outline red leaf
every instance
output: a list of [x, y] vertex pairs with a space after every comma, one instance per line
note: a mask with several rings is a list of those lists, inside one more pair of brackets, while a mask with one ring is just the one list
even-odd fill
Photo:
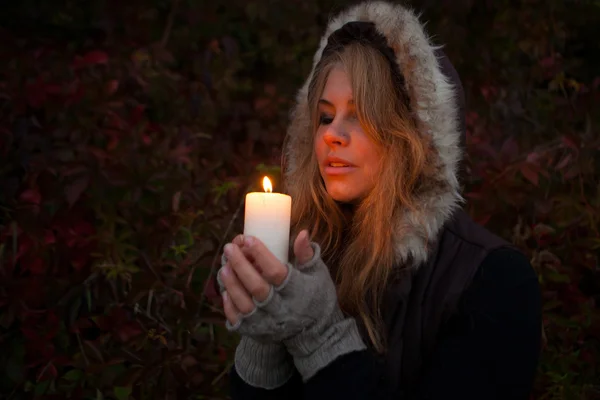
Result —
[[108, 64], [108, 55], [104, 52], [99, 50], [95, 50], [87, 53], [81, 57], [79, 56], [75, 57], [73, 64], [73, 68], [77, 69], [89, 66], [101, 64]]
[[33, 276], [14, 287], [14, 291], [11, 292], [14, 297], [22, 301], [30, 308], [38, 308], [42, 307], [46, 299], [45, 300], [46, 291], [48, 290], [47, 285], [47, 280], [40, 276]]
[[510, 136], [510, 137], [506, 139], [501, 148], [500, 153], [509, 160], [511, 160], [515, 158], [518, 153], [519, 150], [518, 145], [516, 141], [513, 136]]
[[104, 161], [108, 158], [108, 154], [102, 149], [94, 147], [89, 147], [88, 149], [91, 154], [99, 161], [103, 162]]
[[21, 260], [21, 267], [25, 270], [30, 272], [35, 275], [39, 275], [43, 274], [46, 270], [44, 260], [40, 257], [26, 257]]
[[47, 96], [45, 88], [45, 84], [39, 78], [36, 82], [28, 84], [25, 89], [25, 94], [27, 101], [30, 106], [34, 108], [38, 108], [42, 106], [47, 100]]
[[137, 125], [141, 120], [143, 116], [145, 108], [143, 105], [137, 105], [132, 111], [130, 117], [130, 124], [133, 125]]
[[188, 155], [191, 151], [191, 146], [179, 145], [176, 148], [169, 152], [169, 157], [180, 163], [191, 163], [191, 161]]
[[133, 338], [141, 334], [143, 331], [138, 322], [137, 321], [133, 321], [121, 326], [117, 329], [115, 333], [118, 339], [122, 342], [127, 342]]
[[572, 158], [572, 154], [567, 154], [556, 166], [555, 168], [558, 170], [562, 170], [563, 169], [568, 165]]
[[561, 138], [562, 143], [567, 147], [575, 150], [578, 151], [580, 146], [577, 139], [573, 136], [563, 135]]
[[527, 162], [531, 164], [538, 164], [539, 157], [540, 157], [538, 153], [534, 152], [530, 152], [532, 153], [529, 153], [526, 159]]
[[580, 172], [579, 167], [578, 165], [573, 165], [568, 171], [564, 173], [563, 178], [567, 180], [569, 180], [579, 175]]
[[37, 329], [33, 327], [21, 327], [20, 331], [26, 339], [28, 339], [31, 341], [36, 341], [39, 339], [39, 335]]
[[90, 256], [92, 247], [90, 246], [80, 247], [78, 250], [70, 250], [70, 258], [71, 264], [76, 271], [80, 271], [87, 266], [91, 258]]
[[56, 84], [48, 84], [45, 86], [45, 90], [47, 94], [54, 95], [59, 95], [63, 93], [63, 89], [60, 85]]
[[119, 142], [119, 138], [116, 136], [111, 136], [107, 145], [106, 149], [109, 151], [113, 150], [118, 146]]
[[72, 87], [66, 100], [65, 105], [69, 105], [77, 103], [81, 101], [85, 94], [85, 90], [82, 84], [78, 81], [76, 81], [72, 86]]
[[550, 68], [554, 66], [555, 62], [555, 56], [553, 55], [551, 55], [541, 59], [539, 63], [542, 68]]
[[218, 357], [220, 361], [220, 362], [225, 363], [228, 359], [229, 358], [227, 353], [225, 349], [223, 347], [219, 346], [217, 350], [218, 352]]
[[491, 218], [491, 216], [493, 215], [489, 214], [476, 219], [476, 222], [481, 225], [484, 226], [488, 223]]
[[466, 117], [466, 124], [468, 127], [472, 127], [478, 120], [479, 117], [477, 113], [473, 111], [469, 111], [471, 112], [467, 112]]
[[45, 366], [41, 367], [37, 377], [37, 382], [55, 378], [57, 375], [57, 370], [53, 363], [50, 363]]
[[111, 95], [115, 93], [118, 90], [119, 86], [119, 81], [115, 79], [113, 79], [108, 82], [106, 86], [106, 94], [110, 96]]
[[498, 154], [496, 150], [487, 142], [483, 142], [479, 144], [478, 144], [476, 148], [482, 153], [487, 156], [492, 160], [497, 160], [498, 156]]
[[18, 238], [18, 248], [16, 258], [18, 259], [29, 252], [34, 246], [34, 241], [27, 235], [20, 235]]
[[65, 189], [65, 193], [67, 201], [71, 208], [80, 197], [83, 192], [87, 189], [89, 182], [89, 176], [85, 176], [77, 179], [67, 187]]
[[482, 199], [483, 197], [483, 195], [481, 193], [477, 192], [469, 192], [465, 194], [465, 197], [472, 199]]
[[25, 202], [28, 203], [38, 205], [41, 203], [41, 196], [39, 191], [36, 187], [36, 189], [29, 189], [22, 192], [20, 196], [20, 200]]
[[53, 232], [50, 230], [46, 230], [46, 231], [44, 234], [44, 244], [49, 245], [47, 244], [52, 244], [56, 243], [56, 236], [54, 236], [54, 232]]
[[108, 61], [108, 56], [105, 52], [97, 50], [87, 53], [84, 57], [85, 61], [89, 64], [106, 64]]
[[216, 280], [215, 277], [211, 276], [207, 281], [205, 285], [205, 289], [204, 294], [208, 300], [213, 300], [217, 298], [220, 298], [220, 294], [218, 290], [217, 289], [218, 285]]
[[533, 169], [532, 168], [530, 164], [522, 164], [520, 170], [521, 174], [528, 180], [536, 186], [538, 186], [539, 183], [539, 179], [538, 172]]

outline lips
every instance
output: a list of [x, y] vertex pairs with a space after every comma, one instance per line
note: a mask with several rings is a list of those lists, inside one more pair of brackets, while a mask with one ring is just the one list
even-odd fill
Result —
[[324, 173], [328, 175], [342, 175], [347, 174], [351, 172], [356, 169], [356, 166], [344, 159], [338, 157], [334, 157], [330, 156], [325, 161], [323, 164], [324, 169]]
[[325, 163], [324, 163], [326, 167], [355, 167], [355, 165], [344, 159], [338, 157], [330, 156], [325, 160]]

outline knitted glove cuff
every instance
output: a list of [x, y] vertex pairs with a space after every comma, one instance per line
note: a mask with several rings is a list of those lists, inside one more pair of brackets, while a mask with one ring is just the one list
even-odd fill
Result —
[[236, 370], [241, 379], [251, 386], [267, 389], [274, 389], [283, 385], [290, 379], [294, 371], [293, 361], [290, 355], [288, 354], [284, 345], [280, 343], [263, 343], [244, 336], [240, 342], [236, 349], [234, 362]]
[[[305, 382], [312, 377], [320, 370], [328, 365], [340, 356], [349, 353], [366, 349], [366, 346], [359, 332], [356, 322], [353, 318], [345, 318], [342, 312], [338, 309], [328, 323], [320, 324], [284, 342], [289, 352], [293, 356], [294, 364]], [[324, 329], [319, 329], [319, 327], [324, 327]]]

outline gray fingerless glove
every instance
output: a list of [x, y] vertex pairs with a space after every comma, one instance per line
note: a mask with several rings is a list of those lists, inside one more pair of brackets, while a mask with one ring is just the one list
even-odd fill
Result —
[[[274, 389], [283, 385], [290, 379], [294, 371], [294, 367], [293, 360], [283, 343], [279, 342], [275, 342], [266, 338], [260, 341], [247, 336], [242, 336], [235, 352], [234, 364], [238, 376], [248, 384], [252, 386], [267, 389]], [[220, 277], [220, 269], [217, 275], [217, 281], [219, 285], [221, 294], [225, 289]], [[223, 254], [221, 261], [222, 268], [227, 262]], [[230, 328], [229, 322], [226, 322], [226, 326]]]
[[343, 354], [365, 349], [366, 347], [359, 333], [355, 320], [344, 316], [338, 304], [336, 290], [327, 267], [322, 261], [320, 247], [315, 243], [310, 243], [315, 253], [309, 262], [295, 268], [288, 264], [288, 274], [284, 282], [279, 287], [272, 287], [267, 299], [262, 302], [255, 301], [256, 307], [251, 313], [241, 316], [235, 326], [229, 326], [229, 329], [249, 337], [261, 339], [267, 337], [277, 341], [282, 340], [295, 361], [293, 362], [305, 381], [312, 377], [321, 369]]

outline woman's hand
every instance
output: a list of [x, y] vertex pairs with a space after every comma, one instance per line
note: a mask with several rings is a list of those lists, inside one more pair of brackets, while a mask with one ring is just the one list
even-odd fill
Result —
[[[241, 315], [248, 315], [255, 311], [256, 306], [255, 301], [261, 303], [266, 301], [271, 291], [272, 286], [278, 287], [283, 284], [288, 274], [288, 267], [280, 262], [266, 247], [261, 241], [253, 237], [245, 237], [239, 234], [231, 243], [225, 246], [225, 254], [227, 262], [220, 271], [219, 277], [224, 289], [223, 293], [224, 309], [227, 320], [232, 327], [237, 324]], [[304, 229], [297, 237], [294, 243], [294, 253], [299, 264], [303, 264], [307, 262], [313, 257], [314, 253], [309, 240], [308, 232]]]
[[[260, 241], [249, 237], [244, 238], [242, 247], [236, 243], [228, 244], [225, 249], [227, 261], [220, 274], [224, 289], [224, 305], [229, 330], [236, 331], [244, 338], [251, 339], [259, 343], [282, 343], [293, 358], [295, 366], [305, 381], [338, 357], [349, 352], [366, 349], [354, 319], [345, 317], [339, 306], [335, 285], [321, 257], [321, 250], [318, 244], [309, 242], [307, 232], [303, 231], [294, 242], [294, 252], [298, 257], [297, 267], [282, 264]], [[260, 271], [252, 263], [259, 267]]]

